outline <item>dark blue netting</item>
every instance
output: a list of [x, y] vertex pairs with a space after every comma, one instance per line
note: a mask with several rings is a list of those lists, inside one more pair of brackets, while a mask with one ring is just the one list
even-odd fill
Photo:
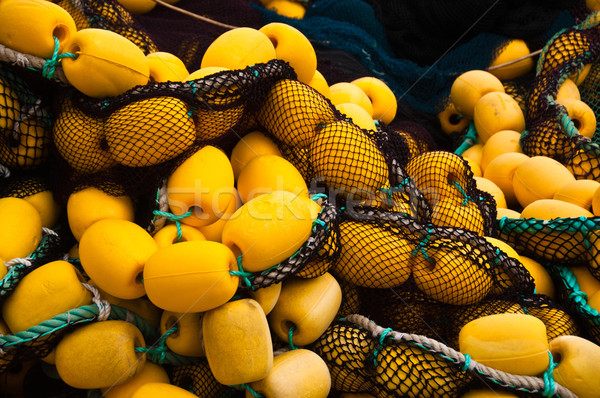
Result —
[[[384, 81], [395, 93], [399, 101], [405, 101], [418, 111], [429, 114], [434, 114], [440, 111], [440, 104], [447, 98], [452, 83], [456, 77], [467, 70], [484, 69], [489, 65], [496, 49], [510, 37], [499, 34], [482, 32], [465, 42], [460, 42], [431, 65], [421, 66], [411, 60], [397, 58], [387, 37], [385, 28], [376, 17], [372, 7], [363, 0], [317, 0], [308, 7], [304, 18], [300, 20], [285, 17], [256, 5], [265, 22], [282, 22], [293, 26], [302, 31], [315, 45], [342, 50], [356, 57], [372, 75]], [[574, 20], [570, 13], [565, 10], [558, 13], [553, 25], [543, 36], [540, 46], [556, 32], [574, 24]]]

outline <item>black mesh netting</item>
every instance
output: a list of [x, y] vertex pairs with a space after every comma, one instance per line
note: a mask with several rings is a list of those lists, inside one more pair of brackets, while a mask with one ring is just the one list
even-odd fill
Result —
[[510, 380], [502, 380], [503, 376], [488, 368], [472, 367], [463, 355], [436, 339], [401, 331], [361, 315], [351, 314], [340, 320], [334, 321], [321, 337], [314, 343], [312, 349], [324, 359], [330, 370], [332, 381], [332, 396], [339, 396], [343, 393], [365, 393], [377, 397], [441, 397], [460, 396], [467, 390], [483, 387], [487, 390], [498, 391], [510, 391], [520, 396], [543, 395], [544, 383], [541, 378], [520, 377]]
[[591, 296], [583, 290], [583, 284], [586, 281], [581, 281], [572, 270], [575, 267], [585, 267], [585, 264], [578, 264], [568, 267], [560, 263], [552, 262], [548, 262], [544, 264], [549, 271], [556, 286], [557, 296], [557, 301], [563, 305], [579, 324], [582, 336], [586, 337], [597, 344], [600, 344], [600, 315], [597, 309], [591, 307], [588, 302]]
[[591, 137], [584, 137], [579, 132], [576, 117], [568, 114], [565, 107], [555, 101], [559, 87], [566, 78], [583, 79], [580, 85], [581, 99], [591, 107], [595, 114], [598, 114], [598, 105], [595, 98], [599, 71], [596, 65], [600, 49], [600, 37], [597, 27], [599, 17], [597, 13], [590, 15], [581, 23], [558, 33], [553, 39], [548, 42], [538, 61], [537, 72], [526, 103], [526, 114], [527, 130], [521, 138], [521, 145], [524, 153], [530, 156], [540, 155], [552, 157], [568, 167], [578, 179], [599, 179], [598, 156], [600, 152], [597, 132]]
[[23, 74], [21, 68], [5, 63], [0, 63], [0, 165], [12, 170], [34, 169], [46, 162], [49, 155], [51, 119], [46, 96], [35, 86], [35, 81], [27, 79], [27, 75]]

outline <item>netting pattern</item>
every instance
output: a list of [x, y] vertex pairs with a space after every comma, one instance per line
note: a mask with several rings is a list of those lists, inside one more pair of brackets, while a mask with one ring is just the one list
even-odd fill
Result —
[[37, 168], [48, 160], [50, 143], [50, 134], [51, 118], [45, 98], [35, 91], [29, 81], [24, 79], [13, 66], [2, 62], [0, 66], [0, 164], [10, 169], [20, 170]]
[[[597, 159], [600, 152], [597, 133], [590, 139], [581, 135], [564, 107], [556, 102], [556, 95], [561, 84], [566, 78], [581, 79], [582, 100], [590, 105], [594, 105], [593, 90], [597, 83], [597, 69], [596, 65], [600, 51], [600, 35], [597, 28], [600, 14], [595, 13], [590, 15], [580, 24], [557, 33], [547, 44], [539, 58], [536, 75], [526, 102], [526, 120], [528, 130], [522, 135], [521, 144], [524, 153], [530, 156], [540, 155], [551, 157], [564, 164], [571, 170], [577, 179], [600, 179]], [[599, 109], [592, 108], [596, 114]]]
[[186, 365], [176, 366], [169, 370], [171, 383], [185, 389], [200, 397], [227, 397], [238, 396], [235, 390], [218, 382], [214, 377], [210, 369], [208, 362], [206, 358], [199, 358], [194, 363]]
[[[597, 310], [589, 306], [588, 301], [589, 298], [586, 293], [581, 290], [576, 276], [569, 268], [559, 263], [551, 262], [547, 262], [546, 265], [550, 272], [557, 288], [557, 300], [563, 304], [580, 326], [581, 334], [597, 344], [600, 344], [600, 315]], [[586, 266], [581, 264], [577, 266]]]
[[599, 278], [600, 274], [598, 261], [594, 247], [594, 243], [597, 239], [597, 233], [600, 229], [600, 219], [596, 217], [581, 217], [579, 218], [557, 218], [550, 220], [528, 219], [513, 219], [503, 218], [498, 221], [500, 237], [507, 242], [520, 253], [542, 261], [559, 261], [564, 264], [572, 264], [586, 262], [591, 272]]

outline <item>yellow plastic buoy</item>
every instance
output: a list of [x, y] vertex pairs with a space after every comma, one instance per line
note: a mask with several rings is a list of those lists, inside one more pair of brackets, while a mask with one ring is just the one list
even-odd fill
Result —
[[456, 78], [451, 87], [450, 98], [458, 112], [469, 119], [473, 119], [475, 104], [486, 94], [492, 92], [505, 92], [504, 86], [500, 80], [489, 72], [482, 70], [470, 70], [462, 74]]
[[82, 284], [82, 276], [73, 265], [65, 261], [57, 260], [43, 265], [33, 270], [22, 279], [11, 294], [7, 297], [2, 305], [2, 317], [13, 334], [25, 330], [64, 312], [85, 305], [91, 304], [91, 294]]
[[482, 317], [472, 321], [463, 326], [459, 333], [459, 349], [464, 354], [469, 354], [472, 359], [482, 364], [502, 371], [519, 375], [538, 376], [548, 368], [550, 358], [546, 333], [546, 328], [543, 322], [536, 317], [524, 314], [502, 313]]
[[59, 41], [58, 53], [65, 52], [66, 43], [78, 30], [72, 17], [66, 10], [50, 1], [36, 0], [12, 0], [0, 2], [0, 43], [15, 51], [47, 59], [51, 59], [55, 48], [55, 38]]
[[520, 133], [525, 130], [525, 117], [517, 101], [504, 92], [491, 92], [481, 97], [474, 107], [473, 119], [478, 138], [484, 145], [491, 136], [500, 131], [505, 130], [512, 130]]
[[235, 179], [237, 179], [242, 170], [249, 161], [258, 156], [265, 155], [274, 155], [281, 156], [281, 153], [276, 143], [272, 139], [268, 137], [261, 131], [255, 130], [243, 136], [234, 147], [231, 153], [230, 158], [231, 165], [233, 169]]
[[292, 335], [292, 341], [294, 345], [305, 346], [315, 341], [327, 328], [333, 320], [341, 304], [342, 294], [340, 285], [330, 273], [324, 273], [323, 275], [310, 279], [292, 278], [284, 281], [279, 297], [275, 306], [268, 316], [270, 328], [273, 333], [284, 341], [289, 341], [290, 332]]
[[397, 100], [395, 94], [386, 83], [379, 79], [374, 77], [361, 77], [350, 82], [360, 87], [367, 95], [371, 101], [373, 109], [372, 118], [376, 120], [380, 120], [386, 124], [390, 124], [395, 118], [397, 110]]
[[189, 76], [189, 72], [181, 59], [172, 53], [158, 51], [145, 55], [149, 66], [149, 75], [150, 81], [159, 82], [176, 81], [178, 82], [183, 81]]
[[468, 254], [472, 249], [463, 247], [466, 246], [460, 242], [452, 243], [446, 242], [442, 239], [426, 249], [427, 257], [420, 251], [408, 260], [415, 283], [419, 289], [429, 297], [442, 302], [455, 305], [469, 305], [481, 301], [491, 290], [493, 282], [490, 272], [485, 269], [474, 259]]
[[313, 221], [317, 218], [320, 211], [320, 206], [306, 196], [298, 196], [288, 191], [276, 191], [258, 196], [241, 206], [226, 223], [223, 230], [222, 239], [223, 244], [230, 248], [237, 258], [241, 255], [241, 261], [244, 271], [259, 272], [278, 264], [292, 255], [304, 244], [311, 234]]
[[126, 220], [132, 222], [134, 221], [134, 209], [132, 200], [127, 194], [119, 194], [119, 190], [115, 191], [118, 193], [111, 194], [110, 187], [106, 187], [108, 191], [93, 186], [76, 191], [70, 194], [67, 201], [67, 217], [70, 229], [75, 239], [79, 241], [87, 228], [97, 221], [108, 218]]
[[573, 174], [561, 163], [549, 157], [543, 156], [533, 156], [520, 164], [514, 172], [513, 185], [515, 195], [520, 205], [524, 207], [536, 200], [541, 199], [551, 199], [559, 188], [575, 180]]
[[181, 313], [192, 312], [202, 312], [217, 307], [231, 299], [238, 287], [239, 277], [229, 272], [238, 270], [236, 260], [232, 252], [224, 244], [208, 241], [190, 241], [176, 244], [159, 249], [152, 255], [148, 259], [143, 270], [143, 277], [145, 289], [148, 297], [155, 305], [164, 310]]
[[274, 283], [266, 287], [262, 287], [249, 292], [251, 298], [258, 302], [261, 307], [265, 313], [265, 316], [269, 314], [275, 306], [280, 296], [282, 287], [282, 283]]
[[258, 303], [250, 298], [229, 302], [209, 311], [204, 314], [202, 325], [202, 333], [206, 355], [210, 368], [216, 380], [225, 385], [238, 385], [262, 379], [271, 371], [273, 364], [273, 347], [269, 327], [266, 316]]
[[252, 199], [260, 195], [277, 191], [287, 191], [299, 196], [308, 196], [308, 188], [303, 177], [292, 163], [280, 156], [274, 155], [263, 155], [255, 157], [247, 163], [240, 173], [237, 180], [237, 189], [243, 203], [246, 203]]
[[196, 395], [178, 386], [162, 382], [151, 382], [143, 385], [134, 392], [131, 398], [162, 398], [166, 397], [173, 398], [197, 398]]
[[490, 137], [482, 147], [481, 162], [481, 168], [484, 173], [487, 166], [494, 158], [502, 154], [511, 152], [522, 153], [520, 142], [521, 133], [513, 130], [504, 130], [496, 133]]
[[42, 233], [42, 224], [41, 217], [35, 207], [24, 199], [12, 197], [0, 198], [0, 218], [2, 226], [0, 229], [0, 265], [5, 261], [9, 261], [16, 258], [23, 258], [31, 254], [39, 245]]
[[521, 212], [521, 218], [532, 218], [544, 220], [550, 220], [556, 218], [562, 218], [593, 217], [593, 214], [580, 206], [559, 200], [553, 199], [539, 199], [527, 205]]
[[360, 128], [354, 124], [347, 121], [338, 121], [325, 126], [314, 139], [309, 148], [309, 154], [316, 177], [321, 179], [330, 188], [337, 190], [340, 194], [360, 199], [371, 197], [379, 189], [389, 184], [389, 172], [387, 164], [380, 150], [370, 138], [366, 136]]
[[597, 377], [600, 370], [600, 346], [587, 339], [577, 336], [568, 335], [556, 337], [549, 342], [549, 348], [553, 356], [559, 360], [558, 364], [552, 374], [555, 381], [561, 385], [568, 389], [581, 398], [593, 398], [600, 390], [600, 379]]
[[120, 164], [127, 167], [144, 167], [159, 164], [174, 158], [189, 149], [196, 139], [196, 130], [193, 120], [189, 114], [189, 107], [181, 100], [167, 95], [139, 100], [129, 103], [112, 113], [107, 119], [104, 126], [105, 139], [110, 154]]
[[261, 27], [259, 31], [266, 35], [273, 44], [275, 51], [276, 58], [288, 62], [296, 73], [299, 81], [308, 84], [314, 76], [317, 65], [317, 59], [315, 51], [311, 43], [305, 35], [299, 30], [291, 25], [279, 22], [271, 22]]
[[222, 67], [233, 70], [236, 69], [242, 69], [248, 66], [260, 63], [265, 63], [276, 58], [276, 53], [275, 48], [268, 36], [256, 29], [248, 27], [239, 27], [227, 31], [219, 36], [208, 46], [203, 55], [201, 63], [201, 68], [212, 66]]
[[101, 389], [102, 396], [105, 398], [131, 398], [136, 391], [145, 384], [152, 383], [170, 383], [169, 377], [164, 367], [163, 366], [146, 360], [140, 372], [123, 383]]
[[53, 142], [60, 156], [76, 171], [84, 173], [91, 173], [107, 169], [118, 164], [110, 155], [106, 142], [104, 128], [104, 119], [91, 116], [74, 106], [71, 100], [67, 99], [61, 104], [61, 111], [58, 115], [52, 127]]
[[504, 193], [500, 187], [496, 183], [489, 179], [484, 177], [473, 177], [476, 183], [476, 187], [480, 190], [491, 194], [494, 199], [497, 208], [506, 208], [508, 205]]
[[[532, 57], [526, 57], [531, 53], [525, 41], [521, 39], [511, 39], [500, 47], [489, 66], [490, 68], [489, 72], [503, 81], [517, 78], [524, 75], [533, 70], [535, 64]], [[516, 62], [505, 65], [507, 62], [515, 61], [520, 58], [524, 58]]]
[[349, 82], [339, 82], [334, 84], [330, 85], [330, 99], [333, 105], [344, 103], [353, 103], [365, 109], [370, 116], [373, 117], [373, 106], [369, 97], [360, 87]]
[[330, 98], [330, 90], [329, 85], [326, 79], [322, 74], [322, 73], [316, 70], [314, 75], [311, 80], [307, 84], [313, 88], [326, 98]]
[[489, 162], [482, 176], [495, 184], [502, 190], [505, 199], [508, 206], [515, 206], [519, 204], [515, 194], [513, 182], [516, 169], [525, 161], [530, 157], [526, 155], [518, 152], [507, 152], [499, 155]]
[[151, 255], [158, 250], [158, 246], [150, 234], [140, 226], [130, 221], [118, 219], [103, 219], [94, 223], [83, 233], [79, 245], [79, 254], [82, 267], [88, 275], [101, 289], [114, 296], [125, 299], [133, 299], [141, 297], [146, 294], [143, 282], [140, 277], [146, 263]]
[[181, 313], [169, 311], [163, 311], [160, 323], [160, 330], [162, 335], [169, 334], [165, 341], [168, 348], [177, 354], [190, 357], [200, 357], [205, 355], [202, 337], [202, 313], [198, 312], [193, 312]]
[[377, 128], [375, 122], [365, 109], [356, 104], [350, 103], [341, 103], [334, 106], [338, 110], [355, 124], [362, 129], [369, 130], [376, 130]]
[[145, 55], [137, 45], [123, 36], [110, 30], [90, 28], [80, 30], [73, 34], [65, 46], [65, 52], [75, 54], [73, 58], [67, 57], [63, 58], [61, 63], [66, 77], [70, 84], [87, 96], [98, 98], [112, 97], [117, 96], [136, 86], [148, 84], [149, 78], [149, 67]]
[[596, 117], [592, 108], [583, 101], [572, 98], [560, 98], [555, 101], [566, 108], [567, 113], [578, 133], [583, 136], [591, 139], [596, 131]]
[[105, 388], [123, 383], [136, 375], [142, 370], [146, 360], [145, 354], [137, 352], [136, 348], [145, 346], [144, 337], [138, 328], [131, 323], [119, 320], [108, 320], [99, 322], [93, 322], [82, 326], [64, 336], [56, 347], [56, 369], [60, 377], [64, 382], [72, 387], [82, 389], [90, 389]]
[[574, 204], [575, 204], [589, 211], [592, 211], [592, 206], [594, 194], [600, 187], [600, 182], [586, 179], [587, 180], [576, 180], [566, 184], [559, 188], [554, 194], [553, 199], [560, 200]]
[[234, 187], [234, 177], [231, 165], [225, 153], [216, 147], [207, 145], [196, 152], [182, 163], [169, 177], [167, 183], [168, 201], [171, 212], [177, 216], [181, 216], [191, 211], [190, 215], [180, 220], [182, 223], [197, 227], [205, 226], [214, 222], [219, 218], [219, 214], [223, 214], [234, 198], [232, 194]]
[[311, 350], [299, 348], [299, 349], [288, 351], [275, 356], [272, 369], [265, 378], [251, 383], [252, 389], [266, 397], [291, 398], [326, 398], [331, 388], [331, 375], [326, 363], [322, 358]]
[[521, 263], [529, 272], [532, 278], [534, 279], [536, 294], [542, 294], [546, 295], [552, 299], [556, 298], [555, 297], [555, 288], [554, 283], [549, 273], [546, 268], [537, 261], [531, 258], [526, 256], [520, 255], [520, 259]]

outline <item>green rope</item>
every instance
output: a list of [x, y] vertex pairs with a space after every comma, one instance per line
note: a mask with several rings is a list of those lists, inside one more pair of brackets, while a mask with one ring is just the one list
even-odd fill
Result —
[[241, 254], [237, 256], [237, 263], [239, 270], [237, 271], [229, 271], [230, 275], [238, 276], [242, 278], [242, 280], [247, 287], [253, 290], [255, 290], [255, 288], [252, 284], [250, 278], [254, 277], [254, 274], [250, 272], [247, 272], [243, 270], [242, 261], [242, 254]]
[[177, 326], [174, 326], [165, 332], [161, 337], [157, 343], [150, 347], [136, 347], [135, 352], [145, 353], [152, 362], [159, 364], [165, 364], [179, 366], [194, 363], [198, 359], [191, 357], [186, 357], [172, 352], [166, 345], [166, 340], [169, 336], [177, 331]]
[[548, 398], [554, 396], [555, 390], [555, 382], [553, 378], [553, 371], [557, 365], [553, 360], [552, 353], [548, 350], [549, 360], [549, 364], [548, 369], [544, 372], [543, 376], [544, 384], [544, 389], [542, 392], [543, 396]]
[[477, 132], [475, 128], [474, 122], [471, 122], [463, 140], [460, 146], [453, 152], [457, 155], [461, 155], [468, 149], [474, 145], [478, 143], [477, 136]]
[[373, 352], [372, 356], [373, 358], [372, 360], [375, 367], [377, 366], [377, 358], [378, 356], [385, 346], [385, 340], [387, 336], [394, 329], [390, 328], [385, 328], [382, 332], [378, 340], [378, 344]]
[[560, 266], [556, 268], [563, 282], [570, 292], [568, 298], [577, 304], [577, 309], [588, 317], [586, 318], [595, 325], [600, 325], [600, 313], [595, 309], [589, 306], [587, 302], [587, 294], [581, 290], [576, 278], [572, 271], [566, 267]]
[[166, 217], [170, 221], [174, 221], [177, 229], [177, 242], [181, 242], [182, 237], [182, 233], [180, 220], [184, 219], [188, 217], [192, 214], [193, 210], [191, 207], [186, 213], [180, 215], [176, 215], [172, 213], [155, 210], [153, 211], [153, 215]]
[[75, 59], [79, 56], [77, 54], [69, 53], [58, 54], [60, 44], [58, 38], [54, 36], [54, 41], [55, 45], [52, 57], [49, 59], [47, 59], [42, 68], [42, 76], [48, 79], [52, 78], [54, 74], [56, 66], [57, 66], [62, 58], [70, 58]]
[[296, 350], [297, 348], [293, 343], [293, 332], [295, 329], [295, 325], [291, 325], [291, 326], [288, 332], [288, 339], [290, 347], [292, 350]]
[[0, 336], [0, 347], [2, 349], [19, 346], [55, 333], [69, 326], [88, 322], [95, 321], [99, 313], [99, 309], [97, 305], [93, 304], [73, 309], [61, 314], [59, 314], [48, 320], [46, 320], [37, 325], [31, 327], [24, 331], [18, 332], [12, 335], [8, 335]]

